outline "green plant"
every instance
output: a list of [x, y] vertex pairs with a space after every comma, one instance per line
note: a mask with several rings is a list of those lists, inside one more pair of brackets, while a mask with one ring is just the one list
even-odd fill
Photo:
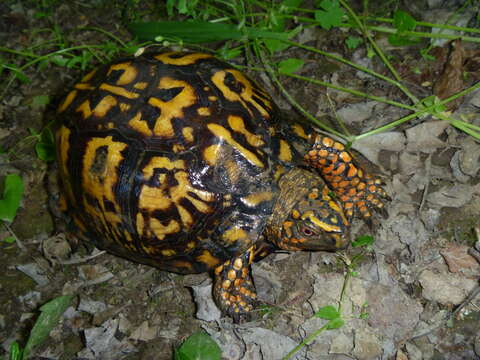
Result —
[[213, 339], [208, 335], [204, 332], [197, 332], [188, 337], [179, 348], [175, 350], [175, 360], [221, 360], [221, 349]]
[[[436, 105], [426, 105], [426, 99], [418, 99], [403, 83], [401, 78], [386, 56], [371, 36], [372, 30], [390, 34], [389, 40], [392, 44], [405, 46], [416, 43], [423, 38], [461, 38], [465, 41], [479, 42], [480, 39], [467, 36], [417, 32], [416, 27], [423, 26], [446, 28], [461, 31], [480, 32], [475, 29], [463, 28], [419, 22], [406, 12], [397, 10], [392, 19], [384, 18], [359, 17], [351, 8], [345, 0], [321, 0], [314, 10], [300, 8], [302, 1], [286, 0], [269, 4], [238, 0], [228, 5], [220, 0], [210, 0], [198, 5], [197, 9], [191, 12], [182, 1], [171, 1], [171, 15], [176, 9], [181, 14], [195, 18], [189, 21], [175, 22], [156, 22], [131, 24], [130, 29], [135, 35], [144, 40], [162, 42], [165, 46], [170, 44], [191, 45], [201, 49], [200, 44], [214, 40], [226, 42], [217, 55], [230, 57], [244, 49], [249, 56], [251, 48], [263, 64], [262, 70], [267, 70], [274, 82], [290, 102], [311, 121], [324, 130], [345, 139], [349, 144], [361, 138], [388, 130], [415, 118], [422, 118], [428, 115], [449, 122], [452, 126], [480, 140], [480, 128], [462, 119], [456, 119], [444, 111], [439, 111], [439, 107], [479, 88], [479, 83], [446, 99], [434, 101]], [[278, 74], [291, 77], [391, 105], [410, 110], [411, 114], [388, 124], [358, 135], [338, 132], [322, 123], [304, 109], [286, 90], [279, 79]], [[270, 54], [288, 47], [297, 47], [341, 62], [398, 87], [410, 100], [410, 105], [309, 78], [295, 73], [301, 66], [301, 61], [297, 59], [287, 59], [275, 66]], [[301, 29], [308, 26], [318, 26], [328, 30], [334, 27], [348, 28], [356, 34], [360, 34], [372, 54], [377, 54], [393, 77], [383, 75], [338, 56], [291, 40]], [[360, 43], [361, 37], [351, 35], [346, 41], [348, 47], [353, 48]], [[392, 27], [379, 27], [371, 23], [383, 21], [392, 24]], [[293, 29], [289, 29], [290, 20], [295, 20], [298, 25]]]
[[[328, 305], [321, 308], [314, 314], [314, 316], [328, 321], [323, 326], [309, 335], [299, 344], [286, 355], [282, 360], [287, 360], [292, 358], [294, 354], [310, 343], [323, 332], [327, 330], [334, 330], [342, 327], [347, 319], [344, 318], [342, 314], [342, 304], [346, 294], [347, 287], [351, 278], [357, 276], [356, 268], [367, 252], [371, 251], [371, 246], [374, 241], [373, 237], [369, 235], [358, 237], [351, 245], [355, 248], [361, 248], [361, 251], [350, 258], [345, 255], [340, 256], [346, 268], [346, 271], [342, 288], [337, 306], [332, 305]], [[368, 313], [366, 312], [367, 304], [363, 304], [361, 311], [358, 318], [365, 319], [368, 317]]]
[[10, 349], [10, 360], [24, 360], [28, 359], [32, 350], [46, 340], [50, 332], [57, 324], [63, 314], [70, 304], [74, 297], [75, 296], [59, 296], [40, 307], [41, 313], [35, 323], [31, 331], [25, 347], [22, 349], [16, 341], [12, 342]]
[[16, 241], [17, 241], [18, 246], [22, 247], [22, 245], [9, 225], [14, 220], [24, 192], [24, 186], [22, 178], [16, 174], [10, 174], [5, 177], [3, 191], [3, 195], [0, 199], [0, 220], [11, 235], [1, 239], [4, 243], [11, 244]]

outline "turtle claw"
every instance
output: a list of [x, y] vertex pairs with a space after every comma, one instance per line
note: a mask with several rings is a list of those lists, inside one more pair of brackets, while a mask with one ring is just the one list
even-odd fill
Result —
[[249, 320], [251, 316], [251, 312], [258, 303], [255, 288], [251, 279], [249, 267], [254, 253], [253, 247], [246, 252], [237, 257], [227, 261], [215, 269], [215, 276], [213, 292], [214, 298], [221, 311], [232, 318], [235, 323]]

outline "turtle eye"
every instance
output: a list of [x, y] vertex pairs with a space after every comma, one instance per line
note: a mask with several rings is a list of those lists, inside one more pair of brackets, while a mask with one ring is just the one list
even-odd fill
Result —
[[302, 233], [306, 236], [311, 236], [315, 233], [310, 229], [311, 228], [306, 227], [302, 228]]

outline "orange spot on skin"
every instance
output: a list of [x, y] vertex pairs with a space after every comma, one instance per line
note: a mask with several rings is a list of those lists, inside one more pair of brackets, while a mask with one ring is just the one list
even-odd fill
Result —
[[328, 156], [329, 152], [327, 150], [323, 149], [322, 148], [319, 152], [318, 150], [318, 155], [323, 158], [326, 158]]
[[324, 167], [322, 170], [322, 173], [327, 174], [331, 173], [334, 169], [334, 164], [329, 165], [328, 167]]
[[357, 170], [355, 166], [349, 166], [348, 172], [347, 173], [347, 177], [351, 178], [355, 176], [356, 176], [357, 172]]
[[324, 137], [322, 141], [322, 144], [327, 147], [332, 147], [334, 145], [334, 141], [330, 138], [328, 137]]
[[340, 164], [332, 173], [332, 174], [337, 175], [342, 174], [345, 170], [345, 164], [341, 163]]
[[352, 159], [349, 153], [347, 152], [343, 152], [340, 154], [340, 158], [345, 162], [348, 163], [352, 161]]
[[235, 270], [231, 269], [233, 270], [229, 270], [227, 274], [227, 278], [232, 281], [234, 281], [236, 278], [236, 274]]

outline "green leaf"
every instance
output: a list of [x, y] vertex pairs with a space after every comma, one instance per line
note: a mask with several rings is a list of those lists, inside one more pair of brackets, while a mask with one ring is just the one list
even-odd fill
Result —
[[415, 28], [417, 23], [416, 21], [412, 16], [405, 12], [401, 10], [397, 10], [394, 14], [393, 19], [393, 24], [396, 29], [400, 32], [407, 31], [413, 31]]
[[423, 58], [424, 59], [430, 61], [436, 61], [436, 57], [430, 54], [429, 55], [430, 48], [425, 48], [420, 50], [420, 53]]
[[229, 60], [237, 57], [241, 55], [242, 54], [242, 50], [239, 48], [230, 48], [227, 46], [223, 46], [218, 52], [219, 56], [223, 59], [225, 60]]
[[46, 162], [50, 162], [55, 160], [56, 156], [54, 136], [49, 127], [45, 127], [40, 134], [39, 141], [36, 143], [35, 148], [38, 158]]
[[345, 13], [340, 7], [338, 0], [322, 0], [319, 5], [323, 10], [315, 10], [315, 20], [319, 22], [321, 27], [327, 30], [331, 29], [330, 28], [338, 26], [342, 24], [342, 19]]
[[12, 222], [15, 217], [23, 195], [24, 189], [23, 180], [19, 175], [15, 174], [8, 174], [5, 179], [5, 184], [3, 193], [3, 197], [0, 201], [0, 220]]
[[10, 70], [14, 73], [15, 77], [23, 83], [30, 83], [31, 81], [29, 77], [21, 70], [18, 68], [10, 68]]
[[304, 65], [304, 61], [300, 59], [299, 59], [292, 58], [280, 61], [278, 65], [278, 69], [279, 73], [284, 74], [288, 74], [293, 73], [297, 71]]
[[352, 247], [358, 247], [372, 245], [374, 242], [374, 238], [370, 235], [362, 235], [364, 236], [359, 236], [357, 239], [352, 242]]
[[15, 341], [11, 343], [10, 348], [10, 353], [9, 360], [22, 360], [23, 356], [23, 352], [20, 347], [18, 343]]
[[346, 44], [348, 48], [352, 50], [357, 48], [362, 42], [363, 41], [361, 37], [351, 36], [349, 36], [346, 41]]
[[364, 320], [369, 318], [369, 313], [365, 312], [363, 314], [362, 312], [359, 316], [359, 318]]
[[55, 145], [51, 144], [47, 144], [42, 142], [38, 142], [35, 146], [35, 150], [38, 158], [43, 161], [47, 162], [51, 162], [55, 160], [56, 156], [55, 147]]
[[316, 312], [314, 316], [320, 318], [327, 320], [331, 320], [336, 319], [340, 317], [340, 315], [338, 311], [335, 307], [331, 305], [327, 305], [327, 306], [321, 308]]
[[287, 40], [293, 37], [299, 33], [303, 28], [303, 26], [299, 25], [294, 29], [289, 32], [285, 32], [281, 34], [283, 38], [279, 39], [270, 38], [266, 36], [263, 37], [263, 40], [266, 46], [271, 53], [284, 50], [290, 47], [291, 45], [282, 41], [283, 40]]
[[263, 38], [285, 40], [289, 38], [290, 34], [282, 32], [276, 32], [253, 28], [246, 28], [241, 31], [234, 24], [216, 23], [195, 20], [186, 22], [176, 21], [151, 22], [133, 23], [129, 25], [130, 31], [141, 40], [159, 41], [157, 39], [163, 39], [171, 41], [180, 41], [190, 43], [200, 43], [230, 40], [240, 40], [246, 38], [254, 39]]
[[46, 340], [50, 332], [57, 324], [63, 314], [70, 304], [74, 296], [60, 296], [43, 305], [40, 309], [41, 313], [30, 333], [30, 335], [24, 350], [24, 357], [28, 359], [28, 355], [33, 348]]
[[175, 360], [220, 360], [222, 355], [220, 347], [217, 344], [210, 336], [203, 332], [198, 332], [193, 334], [188, 338], [184, 342], [175, 352]]
[[415, 44], [422, 40], [418, 39], [420, 38], [411, 37], [404, 34], [404, 32], [409, 31], [414, 31], [417, 23], [415, 19], [407, 13], [403, 11], [399, 10], [394, 13], [393, 21], [393, 25], [397, 30], [396, 34], [392, 34], [388, 36], [389, 43], [395, 46], [403, 46]]
[[388, 40], [391, 45], [396, 46], [402, 46], [413, 45], [421, 41], [421, 39], [417, 38], [399, 35], [395, 34], [392, 34], [388, 36]]
[[446, 111], [446, 107], [444, 104], [440, 104], [440, 100], [441, 101], [437, 96], [433, 95], [432, 95], [421, 100], [421, 102], [425, 107], [429, 107], [433, 105], [438, 104], [438, 105], [434, 107], [431, 111], [438, 113], [442, 113], [442, 112]]
[[5, 238], [2, 241], [6, 243], [11, 244], [15, 242], [15, 238], [13, 236], [9, 236]]
[[128, 26], [129, 30], [137, 37], [142, 40], [148, 40], [153, 41], [160, 36], [169, 40], [180, 40], [191, 43], [200, 43], [227, 40], [238, 40], [242, 38], [243, 34], [236, 26], [230, 24], [218, 23], [213, 23], [201, 21], [164, 21], [162, 22], [149, 22], [133, 23]]
[[343, 326], [344, 325], [344, 321], [342, 318], [338, 317], [338, 318], [333, 319], [328, 322], [327, 325], [327, 329], [330, 330], [337, 329]]
[[295, 10], [293, 9], [298, 7], [302, 4], [303, 0], [283, 0], [282, 5], [282, 9], [285, 9], [284, 13], [291, 13], [291, 12]]
[[50, 97], [47, 95], [39, 95], [34, 97], [33, 97], [31, 106], [32, 105], [34, 107], [41, 107], [49, 104], [50, 100]]
[[171, 17], [173, 15], [174, 5], [176, 0], [167, 0], [166, 9], [167, 7], [167, 13], [168, 17]]
[[50, 58], [51, 62], [58, 66], [65, 67], [70, 59], [62, 55], [55, 55]]

